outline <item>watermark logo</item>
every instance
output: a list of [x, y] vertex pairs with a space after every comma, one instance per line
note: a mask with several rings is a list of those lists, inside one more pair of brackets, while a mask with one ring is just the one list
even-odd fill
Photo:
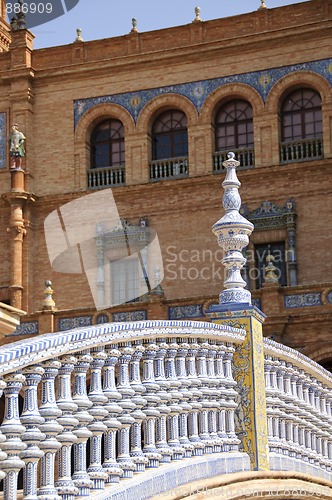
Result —
[[[20, 27], [30, 29], [34, 27], [51, 21], [65, 14], [77, 6], [80, 0], [6, 0], [6, 11], [9, 24], [12, 22], [13, 18], [21, 23]], [[22, 16], [23, 14], [24, 21], [22, 21]]]
[[164, 278], [162, 255], [157, 233], [146, 225], [146, 219], [141, 219], [137, 226], [132, 226], [120, 219], [111, 188], [81, 197], [62, 206], [48, 215], [44, 223], [45, 236], [48, 253], [53, 271], [64, 273], [84, 273], [88, 281], [96, 308], [101, 309], [132, 301], [148, 293], [159, 285]]

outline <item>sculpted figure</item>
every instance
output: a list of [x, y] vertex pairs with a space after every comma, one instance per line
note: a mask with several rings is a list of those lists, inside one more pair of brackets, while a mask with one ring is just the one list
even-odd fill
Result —
[[22, 159], [25, 155], [24, 142], [26, 138], [23, 133], [19, 131], [17, 123], [12, 125], [12, 130], [9, 139], [10, 163], [10, 168], [21, 168], [22, 164]]

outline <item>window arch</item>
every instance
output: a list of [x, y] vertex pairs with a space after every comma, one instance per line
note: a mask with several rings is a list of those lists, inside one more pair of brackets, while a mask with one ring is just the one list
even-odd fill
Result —
[[124, 127], [121, 121], [114, 119], [108, 119], [99, 123], [92, 132], [91, 137], [91, 168], [99, 168], [124, 165], [125, 161]]
[[231, 150], [236, 153], [237, 158], [240, 162], [242, 167], [250, 167], [254, 165], [254, 147], [253, 124], [253, 112], [252, 107], [249, 102], [241, 99], [237, 99], [224, 103], [219, 109], [216, 115], [215, 122], [215, 148], [216, 152], [214, 162], [214, 171], [222, 170], [222, 164], [226, 159], [227, 152]]
[[185, 113], [179, 110], [174, 109], [163, 112], [159, 115], [154, 122], [152, 127], [153, 149], [153, 160], [157, 160], [182, 157], [187, 157], [188, 153], [188, 144], [187, 121]]
[[282, 142], [281, 151], [281, 161], [286, 162], [313, 159], [322, 157], [322, 118], [321, 99], [318, 92], [309, 88], [299, 88], [286, 95], [281, 106], [281, 138]]

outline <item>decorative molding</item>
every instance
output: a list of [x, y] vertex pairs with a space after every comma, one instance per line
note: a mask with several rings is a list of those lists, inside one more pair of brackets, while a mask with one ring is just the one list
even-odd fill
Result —
[[308, 293], [289, 295], [284, 296], [284, 302], [285, 308], [310, 307], [313, 306], [319, 306], [323, 305], [322, 300], [322, 292], [314, 292], [312, 293]]
[[6, 143], [7, 145], [6, 136], [6, 132], [7, 128], [6, 123], [6, 113], [4, 112], [0, 112], [0, 169], [5, 168], [6, 166]]
[[39, 332], [39, 326], [38, 321], [33, 321], [29, 322], [24, 322], [20, 323], [12, 333], [7, 336], [25, 335], [29, 335], [38, 334]]
[[113, 321], [116, 322], [140, 321], [148, 319], [147, 318], [147, 311], [145, 310], [140, 310], [138, 311], [131, 311], [123, 312], [113, 313]]
[[188, 98], [194, 105], [199, 113], [206, 98], [218, 88], [226, 84], [233, 83], [242, 83], [252, 87], [259, 93], [265, 102], [270, 91], [277, 81], [289, 74], [301, 71], [310, 71], [318, 74], [322, 76], [332, 85], [332, 59], [324, 59], [300, 64], [241, 74], [207, 80], [198, 81], [138, 91], [74, 100], [74, 123], [75, 129], [81, 117], [89, 110], [98, 104], [112, 103], [120, 105], [130, 113], [135, 122], [144, 106], [150, 101], [158, 96], [168, 94], [179, 94]]
[[240, 213], [255, 225], [255, 231], [273, 229], [295, 225], [296, 217], [296, 205], [294, 200], [288, 199], [283, 207], [267, 200], [263, 201], [260, 206], [252, 211], [249, 211], [245, 204], [241, 205]]
[[79, 316], [81, 317], [65, 318], [59, 318], [59, 331], [64, 331], [72, 329], [81, 327], [90, 326], [92, 325], [92, 316]]
[[168, 312], [168, 316], [170, 320], [175, 319], [195, 318], [199, 318], [204, 316], [203, 309], [203, 305], [201, 304], [196, 304], [198, 305], [177, 306], [173, 307], [169, 307]]

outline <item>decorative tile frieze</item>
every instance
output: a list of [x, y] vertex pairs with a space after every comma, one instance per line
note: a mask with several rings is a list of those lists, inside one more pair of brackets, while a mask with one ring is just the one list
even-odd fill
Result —
[[169, 319], [174, 319], [195, 318], [199, 318], [204, 316], [203, 309], [203, 305], [199, 304], [195, 305], [179, 306], [173, 307], [169, 307], [168, 315]]
[[110, 321], [108, 315], [104, 314], [99, 314], [96, 319], [95, 323], [97, 324], [101, 324], [108, 323]]
[[321, 306], [322, 304], [321, 292], [315, 292], [311, 293], [297, 294], [292, 295], [288, 295], [284, 297], [284, 302], [285, 308], [309, 307], [312, 306]]
[[6, 113], [4, 112], [0, 112], [0, 168], [5, 168], [6, 166]]
[[296, 72], [303, 71], [310, 71], [318, 74], [322, 76], [332, 85], [332, 59], [326, 59], [300, 64], [280, 67], [267, 70], [228, 76], [214, 79], [191, 82], [152, 89], [143, 90], [136, 92], [129, 92], [118, 94], [94, 97], [76, 100], [74, 102], [74, 123], [76, 127], [81, 117], [90, 109], [99, 104], [114, 103], [122, 106], [128, 111], [136, 122], [140, 112], [147, 103], [158, 96], [166, 94], [179, 94], [188, 98], [195, 106], [199, 113], [205, 99], [219, 87], [229, 83], [244, 83], [254, 88], [261, 96], [265, 102], [270, 91], [277, 81], [286, 75]]
[[146, 320], [147, 318], [147, 311], [145, 310], [141, 310], [137, 311], [129, 311], [123, 312], [113, 313], [113, 321], [116, 322], [120, 322], [137, 321]]
[[59, 321], [59, 329], [60, 331], [64, 331], [76, 328], [88, 326], [92, 325], [92, 316], [79, 316], [81, 317], [65, 318], [60, 318]]
[[38, 334], [39, 332], [39, 328], [38, 321], [33, 321], [29, 322], [23, 322], [19, 325], [16, 328], [10, 335], [12, 336], [21, 335], [27, 335]]

